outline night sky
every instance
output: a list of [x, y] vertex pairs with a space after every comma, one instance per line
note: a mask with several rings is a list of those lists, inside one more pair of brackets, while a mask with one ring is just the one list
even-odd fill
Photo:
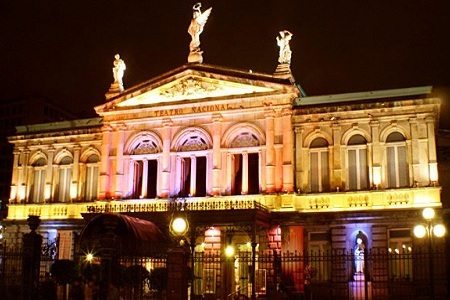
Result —
[[[287, 29], [294, 34], [291, 46], [293, 52], [292, 63], [293, 74], [308, 95], [339, 93], [429, 85], [438, 86], [437, 92], [445, 97], [443, 120], [443, 127], [450, 128], [446, 102], [450, 102], [450, 0], [381, 1], [259, 0], [212, 0], [203, 2], [203, 10], [213, 5], [213, 10], [201, 38], [201, 46], [205, 63], [272, 73], [277, 66], [278, 50], [275, 39], [279, 30]], [[0, 101], [29, 96], [43, 96], [83, 116], [93, 116], [93, 106], [104, 103], [104, 95], [112, 81], [112, 65], [114, 53], [119, 53], [127, 65], [124, 80], [125, 87], [129, 87], [186, 63], [190, 39], [187, 30], [192, 14], [192, 5], [197, 1], [183, 0], [133, 0], [122, 1], [78, 0], [50, 1], [0, 0]]]

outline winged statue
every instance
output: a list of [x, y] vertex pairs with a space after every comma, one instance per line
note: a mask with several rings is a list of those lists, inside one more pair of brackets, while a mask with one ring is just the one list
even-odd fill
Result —
[[201, 57], [202, 52], [200, 49], [200, 35], [202, 32], [210, 14], [211, 14], [212, 7], [211, 7], [203, 12], [201, 12], [201, 3], [196, 3], [193, 7], [193, 17], [189, 26], [188, 31], [192, 38], [190, 45], [190, 53], [188, 59], [189, 62], [202, 62], [202, 55]]

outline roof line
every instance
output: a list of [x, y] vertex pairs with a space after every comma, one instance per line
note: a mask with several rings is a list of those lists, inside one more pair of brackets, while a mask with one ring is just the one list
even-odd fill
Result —
[[300, 106], [335, 103], [338, 102], [345, 102], [365, 100], [383, 98], [389, 98], [409, 96], [418, 95], [430, 94], [432, 91], [432, 86], [423, 86], [419, 87], [414, 87], [397, 89], [393, 89], [372, 91], [351, 93], [335, 94], [315, 96], [304, 97], [300, 98], [296, 101], [295, 105]]

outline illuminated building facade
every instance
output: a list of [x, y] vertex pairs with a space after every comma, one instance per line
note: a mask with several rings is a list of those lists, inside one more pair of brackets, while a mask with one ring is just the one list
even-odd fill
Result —
[[[104, 104], [94, 107], [100, 118], [24, 126], [9, 140], [14, 146], [13, 171], [5, 238], [14, 246], [26, 229], [25, 220], [30, 215], [39, 215], [43, 221], [40, 230], [49, 241], [59, 236], [59, 258], [73, 257], [75, 238], [91, 215], [111, 212], [133, 215], [153, 222], [163, 231], [168, 231], [168, 204], [176, 198], [185, 204], [193, 227], [204, 228], [191, 242], [196, 252], [221, 251], [232, 242], [239, 250], [320, 251], [354, 248], [355, 244], [363, 243], [365, 248], [380, 248], [393, 250], [414, 248], [412, 228], [423, 207], [441, 207], [437, 167], [435, 135], [439, 111], [439, 99], [431, 97], [431, 87], [425, 87], [308, 97], [302, 94], [288, 71], [265, 74], [197, 63], [190, 63], [139, 85], [111, 95]], [[238, 223], [245, 230], [228, 229]]]

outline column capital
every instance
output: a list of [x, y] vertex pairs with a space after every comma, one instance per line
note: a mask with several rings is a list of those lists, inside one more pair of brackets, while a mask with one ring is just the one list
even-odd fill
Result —
[[281, 112], [281, 116], [285, 117], [290, 116], [288, 117], [292, 116], [293, 112], [292, 113], [292, 109], [288, 108], [283, 108]]
[[304, 129], [300, 127], [295, 127], [294, 130], [295, 133], [300, 133], [300, 134], [304, 132]]

